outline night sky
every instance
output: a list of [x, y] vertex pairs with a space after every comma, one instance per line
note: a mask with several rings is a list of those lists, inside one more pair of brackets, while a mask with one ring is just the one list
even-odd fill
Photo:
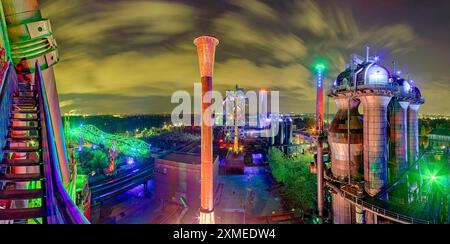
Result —
[[281, 92], [281, 111], [286, 112], [313, 112], [315, 95], [313, 79], [310, 72], [312, 64], [316, 59], [325, 58], [329, 61], [328, 78], [332, 81], [344, 67], [350, 54], [356, 52], [363, 54], [365, 45], [370, 45], [388, 67], [394, 59], [404, 74], [408, 73], [420, 88], [427, 102], [420, 112], [428, 114], [437, 113], [450, 115], [449, 99], [450, 65], [450, 1], [444, 0], [415, 1], [411, 0], [316, 0], [177, 0], [152, 1], [148, 0], [41, 0], [43, 15], [51, 19], [54, 32], [59, 44], [62, 62], [55, 67], [63, 112], [102, 114], [133, 114], [171, 112], [170, 96], [177, 90], [193, 91], [193, 83], [199, 80], [196, 50], [192, 42], [195, 37], [202, 34], [213, 34], [222, 41], [217, 51], [214, 88], [221, 91], [233, 88], [236, 83], [246, 89], [258, 89], [262, 87]]

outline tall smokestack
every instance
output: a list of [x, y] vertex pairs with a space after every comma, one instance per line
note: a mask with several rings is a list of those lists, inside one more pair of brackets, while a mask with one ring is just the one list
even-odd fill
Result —
[[258, 122], [258, 128], [264, 128], [266, 124], [266, 121], [268, 117], [267, 105], [268, 101], [268, 94], [266, 90], [261, 90], [259, 93], [259, 101]]
[[213, 133], [212, 120], [213, 120], [210, 108], [212, 104], [212, 98], [211, 94], [212, 90], [215, 53], [216, 48], [219, 43], [219, 40], [211, 36], [201, 36], [194, 40], [194, 43], [197, 47], [200, 73], [202, 84], [202, 105], [201, 148], [201, 199], [200, 220], [200, 224], [214, 224], [215, 222], [214, 214], [213, 171]]
[[324, 126], [324, 101], [323, 86], [325, 67], [324, 65], [316, 65], [315, 69], [317, 82], [316, 87], [316, 93], [317, 91], [316, 98], [316, 127], [317, 133], [323, 132]]
[[239, 102], [238, 87], [236, 84], [236, 87], [234, 95], [235, 95], [234, 100], [234, 115], [233, 113], [234, 119], [234, 139], [233, 150], [235, 154], [238, 154], [239, 152], [239, 136], [238, 117], [238, 110]]
[[317, 87], [316, 108], [316, 132], [318, 136], [317, 151], [317, 174], [318, 206], [318, 210], [320, 219], [322, 220], [324, 216], [324, 180], [324, 166], [323, 159], [324, 153], [323, 149], [324, 137], [323, 133], [324, 127], [324, 103], [323, 84], [325, 68], [325, 64], [318, 64], [315, 66], [315, 70], [317, 82], [316, 87]]

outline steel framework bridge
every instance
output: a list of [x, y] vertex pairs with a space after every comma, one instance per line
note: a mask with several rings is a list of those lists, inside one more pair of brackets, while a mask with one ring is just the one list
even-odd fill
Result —
[[143, 141], [138, 139], [122, 136], [107, 133], [101, 130], [93, 125], [83, 125], [79, 127], [74, 129], [69, 129], [67, 134], [69, 138], [80, 139], [86, 141], [95, 145], [102, 145], [108, 148], [112, 148], [117, 151], [127, 156], [138, 157], [148, 157], [151, 147], [150, 145]]

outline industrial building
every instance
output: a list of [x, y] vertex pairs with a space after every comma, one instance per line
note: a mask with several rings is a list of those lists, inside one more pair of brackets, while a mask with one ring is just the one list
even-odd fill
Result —
[[[157, 199], [167, 204], [173, 203], [182, 205], [181, 198], [192, 209], [200, 209], [201, 183], [201, 157], [199, 145], [186, 151], [182, 149], [181, 151], [173, 152], [155, 160], [155, 173], [154, 177], [155, 183], [155, 194]], [[213, 164], [214, 179], [217, 179], [219, 163], [217, 157]]]
[[[370, 57], [368, 48], [366, 59], [353, 54], [350, 66], [338, 76], [327, 95], [335, 101], [338, 110], [330, 126], [328, 133], [328, 141], [331, 151], [331, 175], [327, 175], [329, 180], [340, 186], [332, 190], [332, 219], [334, 224], [369, 223], [377, 223], [377, 216], [352, 203], [339, 191], [345, 187], [353, 189], [357, 196], [367, 195], [371, 197], [379, 197], [388, 184], [397, 181], [399, 176], [406, 171], [408, 167], [417, 161], [419, 156], [418, 113], [420, 107], [424, 102], [419, 89], [409, 80], [402, 78], [396, 70], [390, 70], [379, 63], [379, 57]], [[362, 107], [363, 115], [358, 111]]]

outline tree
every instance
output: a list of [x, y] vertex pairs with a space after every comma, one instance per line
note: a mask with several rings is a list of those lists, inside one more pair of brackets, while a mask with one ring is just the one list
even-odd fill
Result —
[[81, 174], [90, 174], [91, 172], [102, 173], [104, 169], [108, 167], [109, 165], [109, 160], [107, 154], [101, 150], [97, 149], [98, 150], [88, 149], [84, 148], [81, 152], [76, 152], [75, 154], [75, 158], [79, 164], [80, 170], [81, 168]]
[[269, 160], [271, 164], [272, 174], [277, 181], [283, 184], [283, 190], [287, 197], [288, 198], [289, 208], [299, 208], [305, 212], [314, 209], [317, 194], [316, 183], [316, 179], [315, 175], [311, 174], [309, 166], [311, 161], [313, 160], [312, 155], [309, 154], [296, 156], [291, 158], [287, 157], [278, 149], [271, 149], [269, 153]]

